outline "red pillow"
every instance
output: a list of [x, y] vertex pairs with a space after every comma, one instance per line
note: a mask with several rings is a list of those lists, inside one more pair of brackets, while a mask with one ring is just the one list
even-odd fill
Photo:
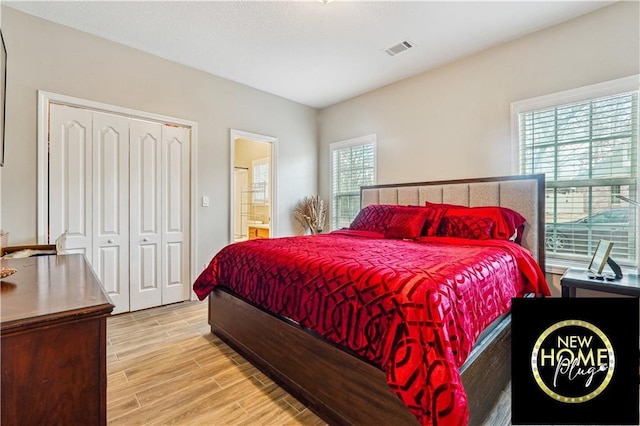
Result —
[[376, 232], [384, 234], [388, 225], [393, 217], [393, 211], [389, 208], [393, 206], [383, 205], [369, 205], [360, 210], [360, 211], [350, 225], [349, 230], [366, 231]]
[[395, 206], [394, 213], [385, 233], [385, 238], [415, 239], [421, 236], [427, 215], [429, 213], [427, 209], [423, 207], [403, 206]]
[[492, 235], [493, 239], [507, 240], [511, 238], [519, 227], [525, 223], [526, 219], [521, 215], [513, 210], [504, 207], [494, 206], [482, 206], [478, 207], [451, 208], [446, 211], [444, 218], [455, 216], [474, 216], [492, 219], [495, 224], [493, 228]]
[[443, 218], [437, 234], [442, 236], [482, 240], [492, 239], [492, 233], [495, 223], [492, 219], [478, 216], [453, 216]]
[[436, 236], [442, 219], [446, 212], [450, 208], [467, 208], [463, 206], [451, 204], [441, 203], [433, 203], [426, 201], [425, 204], [429, 212], [426, 219], [425, 228], [423, 235], [428, 236]]
[[428, 213], [428, 209], [418, 206], [378, 205], [369, 205], [361, 210], [351, 224], [349, 230], [378, 232], [384, 234], [385, 238], [402, 238], [413, 239], [417, 238], [421, 235], [425, 222]]

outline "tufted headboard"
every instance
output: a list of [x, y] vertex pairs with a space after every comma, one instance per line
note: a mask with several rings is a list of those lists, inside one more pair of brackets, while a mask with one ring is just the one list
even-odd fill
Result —
[[531, 252], [544, 272], [544, 257], [545, 186], [544, 174], [537, 175], [521, 175], [428, 182], [396, 184], [386, 184], [361, 187], [361, 208], [371, 204], [416, 205], [424, 206], [426, 200], [435, 203], [448, 203], [472, 207], [479, 206], [500, 206], [509, 208], [518, 212], [527, 219], [521, 244]]

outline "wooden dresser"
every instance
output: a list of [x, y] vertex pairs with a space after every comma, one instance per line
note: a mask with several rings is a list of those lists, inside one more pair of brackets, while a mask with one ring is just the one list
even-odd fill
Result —
[[53, 424], [76, 425], [106, 425], [106, 320], [114, 307], [84, 256], [79, 254], [0, 260], [2, 266], [17, 269], [17, 273], [2, 280], [0, 296], [0, 347], [1, 425], [34, 425]]

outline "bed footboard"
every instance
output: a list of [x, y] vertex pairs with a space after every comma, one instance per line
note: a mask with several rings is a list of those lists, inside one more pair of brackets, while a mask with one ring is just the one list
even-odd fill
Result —
[[[392, 424], [401, 425], [418, 425], [416, 419], [387, 385], [385, 374], [376, 367], [345, 352], [293, 323], [286, 322], [251, 305], [218, 288], [209, 297], [209, 322], [214, 333], [328, 423], [334, 425]], [[470, 424], [481, 424], [490, 411], [510, 378], [510, 318], [506, 318], [472, 354], [462, 373], [462, 377], [469, 400], [470, 414]]]

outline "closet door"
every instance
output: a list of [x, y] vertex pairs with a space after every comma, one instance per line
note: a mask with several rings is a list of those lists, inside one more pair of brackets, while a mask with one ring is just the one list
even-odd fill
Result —
[[162, 234], [161, 214], [162, 210], [161, 199], [162, 194], [161, 165], [162, 159], [161, 124], [131, 119], [130, 124], [130, 307], [131, 311], [162, 305], [162, 274], [161, 261], [162, 251], [161, 244]]
[[186, 128], [164, 125], [162, 129], [162, 245], [162, 304], [166, 304], [188, 300], [190, 287], [189, 282], [189, 175], [190, 130]]
[[190, 212], [190, 166], [191, 132], [189, 128], [166, 125], [123, 116], [51, 103], [49, 110], [49, 175], [48, 192], [49, 242], [53, 242], [66, 231], [65, 252], [84, 254], [115, 305], [114, 313], [132, 311], [187, 300], [190, 296], [189, 254]]
[[49, 144], [49, 242], [52, 243], [66, 231], [67, 235], [65, 248], [67, 253], [83, 253], [88, 261], [92, 262], [92, 157], [92, 111], [55, 104], [50, 104]]
[[93, 257], [92, 267], [115, 305], [114, 313], [129, 312], [129, 119], [123, 116], [94, 112], [93, 117]]

